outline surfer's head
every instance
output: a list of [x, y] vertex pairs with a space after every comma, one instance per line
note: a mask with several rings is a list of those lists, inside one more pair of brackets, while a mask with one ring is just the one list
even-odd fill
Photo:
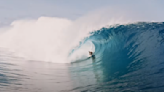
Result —
[[92, 55], [94, 53], [90, 51], [89, 50], [89, 55]]

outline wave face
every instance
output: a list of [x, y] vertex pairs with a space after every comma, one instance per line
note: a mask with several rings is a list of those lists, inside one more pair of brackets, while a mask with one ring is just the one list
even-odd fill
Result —
[[[79, 49], [84, 45], [90, 42], [94, 44], [94, 53], [96, 57], [93, 63], [93, 58], [92, 61], [92, 66], [91, 68], [91, 63], [86, 65], [83, 64], [82, 69], [86, 68], [87, 72], [93, 70], [98, 72], [95, 75], [99, 83], [104, 83], [100, 85], [93, 85], [89, 87], [86, 86], [82, 88], [78, 88], [75, 90], [97, 90], [95, 91], [102, 90], [107, 90], [112, 92], [116, 91], [120, 92], [125, 91], [159, 91], [164, 90], [164, 83], [161, 81], [164, 80], [163, 73], [164, 75], [164, 70], [163, 66], [164, 62], [164, 22], [137, 22], [139, 23], [135, 23], [123, 25], [119, 25], [111, 26], [107, 28], [101, 28], [101, 29], [91, 33], [91, 36], [87, 38], [82, 41], [83, 42], [75, 51]], [[88, 66], [87, 68], [85, 67]]]

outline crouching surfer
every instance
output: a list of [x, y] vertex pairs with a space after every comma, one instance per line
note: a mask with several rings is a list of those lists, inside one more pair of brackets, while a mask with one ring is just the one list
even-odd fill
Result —
[[95, 59], [95, 55], [93, 55], [93, 52], [89, 51], [89, 54], [92, 59]]

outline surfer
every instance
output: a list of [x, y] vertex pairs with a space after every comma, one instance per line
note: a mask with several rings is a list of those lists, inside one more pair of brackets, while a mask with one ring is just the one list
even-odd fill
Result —
[[93, 52], [89, 51], [89, 53], [90, 57], [88, 58], [92, 58], [92, 61], [95, 62], [95, 55], [93, 55]]
[[89, 51], [89, 57], [87, 58], [77, 60], [73, 62], [70, 63], [72, 64], [79, 63], [83, 61], [88, 61], [86, 60], [92, 59], [92, 62], [95, 62], [95, 56], [92, 51]]
[[96, 56], [92, 54], [94, 53], [90, 51], [89, 52], [90, 57], [92, 57], [92, 58]]

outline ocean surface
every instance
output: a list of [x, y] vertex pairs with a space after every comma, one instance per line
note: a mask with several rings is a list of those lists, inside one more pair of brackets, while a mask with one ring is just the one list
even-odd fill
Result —
[[78, 46], [70, 51], [69, 56], [82, 51], [89, 45], [94, 53], [95, 57], [89, 58], [85, 55], [81, 56], [77, 56], [71, 63], [65, 63], [61, 64], [57, 63], [46, 62], [34, 60], [26, 60], [26, 59], [14, 56], [8, 51], [6, 49], [0, 48], [0, 92], [163, 92], [164, 90], [164, 34], [164, 22], [135, 22], [137, 23], [111, 25], [111, 26], [100, 28], [102, 29], [91, 31], [89, 36], [80, 41]]

